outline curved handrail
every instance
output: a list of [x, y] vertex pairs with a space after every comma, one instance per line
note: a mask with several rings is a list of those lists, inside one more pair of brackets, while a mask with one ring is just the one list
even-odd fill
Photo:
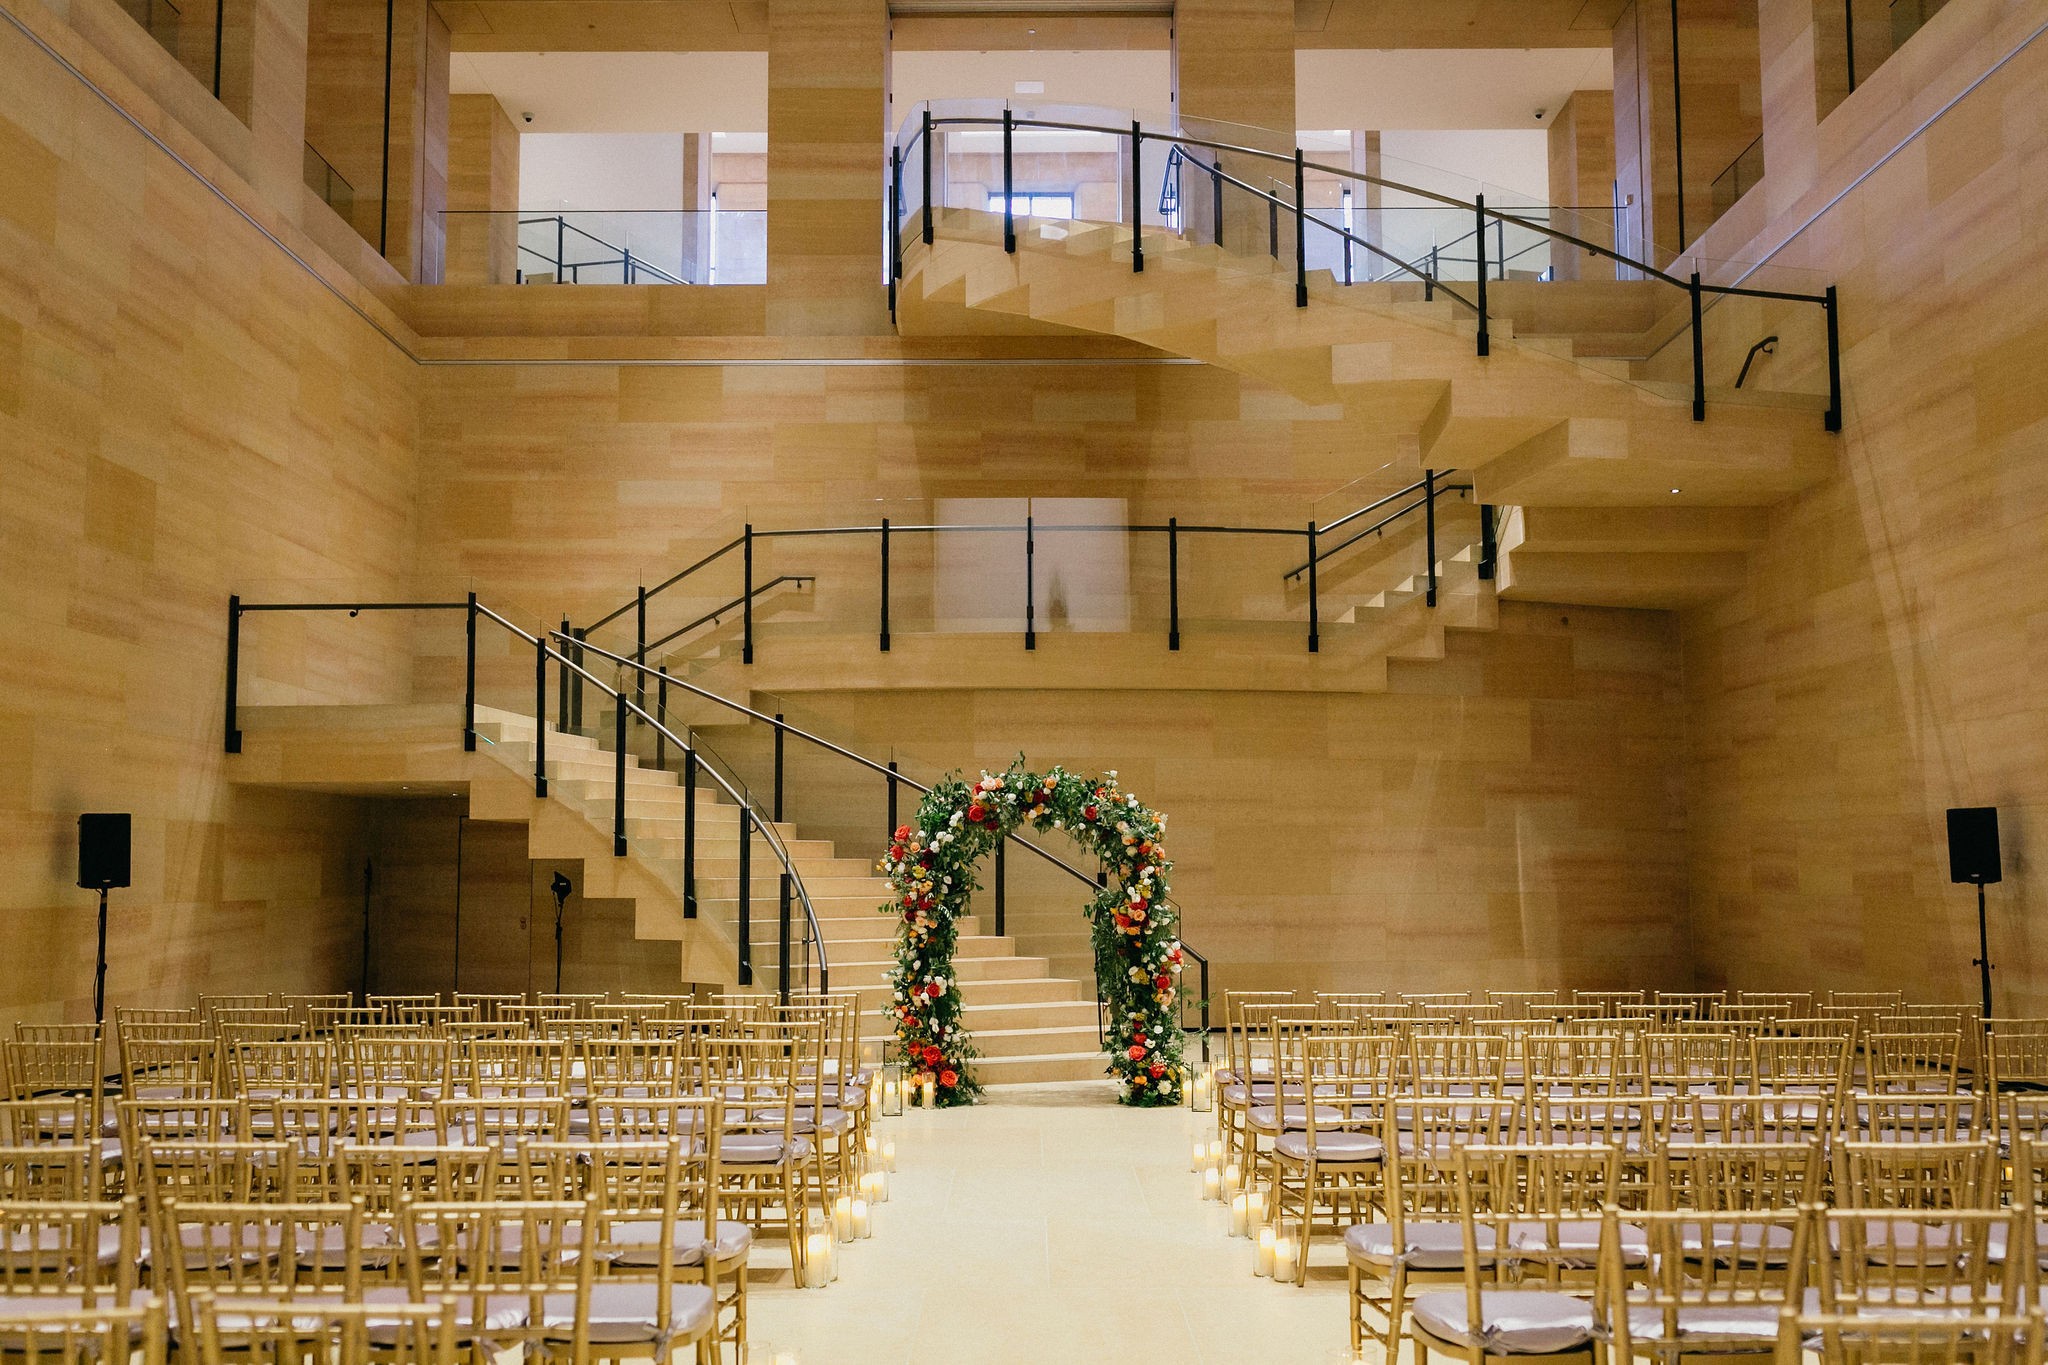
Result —
[[[1141, 130], [1142, 138], [1277, 162], [1410, 195], [1444, 206], [1495, 218], [1607, 258], [1673, 286], [1690, 290], [1693, 285], [1659, 268], [1545, 224], [1509, 212], [1346, 167], [1331, 166], [1268, 150], [1176, 133]], [[1774, 299], [1827, 305], [1825, 296], [1700, 283], [1701, 291], [1723, 295]], [[1132, 129], [1052, 120], [1010, 117], [1010, 126], [1130, 136]], [[931, 126], [1003, 126], [1004, 118], [962, 115], [931, 117]], [[1292, 210], [1292, 205], [1244, 184], [1245, 190]], [[1318, 224], [1332, 231], [1342, 231], [1327, 224]]]
[[[474, 609], [492, 620], [611, 695], [620, 707], [634, 714], [680, 750], [696, 755], [696, 749], [637, 703], [633, 702], [622, 688], [614, 688], [552, 646], [548, 645], [479, 602]], [[829, 962], [825, 944], [809, 894], [789, 852], [773, 822], [760, 819], [757, 814], [751, 822], [765, 836], [802, 906], [809, 931], [817, 946], [821, 990], [829, 988]], [[700, 761], [698, 765], [740, 806], [753, 812], [754, 804], [749, 796], [736, 789], [713, 765]], [[671, 678], [670, 685], [681, 685], [696, 690], [693, 685]], [[600, 654], [607, 653], [593, 646], [581, 646]], [[548, 636], [561, 639], [560, 632], [549, 631]], [[536, 717], [536, 725], [545, 725], [545, 717]]]

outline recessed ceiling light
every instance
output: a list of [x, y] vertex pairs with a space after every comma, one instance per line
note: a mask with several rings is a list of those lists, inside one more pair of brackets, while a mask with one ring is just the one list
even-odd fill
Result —
[[1675, 488], [1670, 489], [1670, 494], [1678, 494], [1683, 491], [1679, 488]]

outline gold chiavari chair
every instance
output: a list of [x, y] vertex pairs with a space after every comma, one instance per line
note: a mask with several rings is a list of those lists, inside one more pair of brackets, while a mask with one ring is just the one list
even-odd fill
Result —
[[1714, 1009], [1714, 1018], [1747, 1035], [1763, 1032], [1770, 1023], [1780, 1016], [1779, 1007], [1769, 1004], [1739, 1003], [1724, 1003]]
[[[2044, 1260], [2048, 1260], [2048, 1209], [2042, 1205], [2043, 1194], [2048, 1194], [2048, 1145], [2036, 1139], [2022, 1136], [2017, 1139], [2005, 1168], [2006, 1185], [2003, 1197], [2022, 1224], [2030, 1224], [2034, 1266], [2021, 1268], [2023, 1277], [2034, 1282], [2036, 1296], [2040, 1294], [2039, 1280]], [[2002, 1262], [2011, 1254], [2010, 1231], [1996, 1231], [1988, 1253], [1995, 1262]]]
[[1988, 1020], [1984, 1044], [1988, 1101], [1994, 1112], [2004, 1116], [2007, 1098], [2048, 1093], [2048, 1031], [2038, 1032], [2010, 1026], [2027, 1021]]
[[385, 994], [365, 995], [365, 1005], [383, 1012], [384, 1022], [395, 1025], [403, 1022], [404, 1009], [431, 1007], [440, 1004], [440, 996], [438, 992], [431, 993]]
[[392, 1301], [423, 1303], [453, 1296], [460, 1344], [488, 1355], [522, 1347], [572, 1365], [588, 1365], [592, 1341], [592, 1286], [598, 1258], [583, 1251], [592, 1242], [596, 1200], [575, 1201], [407, 1201], [402, 1207], [401, 1244], [404, 1285], [365, 1289], [365, 1301], [376, 1304]]
[[23, 1202], [90, 1202], [103, 1197], [96, 1150], [86, 1144], [44, 1145], [0, 1146], [0, 1200]]
[[1655, 992], [1654, 1002], [1660, 1005], [1674, 1005], [1686, 1009], [1690, 1018], [1697, 1020], [1709, 1019], [1726, 1001], [1726, 993], [1721, 991], [1703, 992], [1670, 992], [1659, 989]]
[[215, 1040], [192, 1025], [123, 1024], [119, 1036], [123, 1095], [128, 1098], [206, 1098], [214, 1094], [219, 1083], [218, 1062]]
[[297, 1151], [286, 1142], [172, 1140], [143, 1142], [134, 1157], [135, 1188], [152, 1223], [152, 1245], [166, 1245], [156, 1224], [168, 1202], [248, 1204], [284, 1202], [293, 1198], [297, 1187]]
[[338, 1038], [348, 1030], [381, 1025], [386, 1022], [385, 1013], [381, 1007], [314, 1007], [308, 1011], [308, 1032], [317, 1037]]
[[496, 1147], [350, 1144], [340, 1148], [341, 1197], [363, 1209], [364, 1267], [396, 1275], [402, 1267], [388, 1249], [400, 1245], [403, 1208], [413, 1202], [457, 1203], [485, 1201], [497, 1197], [504, 1189], [503, 1158]]
[[223, 1010], [259, 1010], [273, 1007], [273, 997], [267, 993], [246, 993], [242, 994], [200, 994], [197, 998], [198, 1009], [202, 1021], [210, 1032], [214, 1029], [218, 1013]]
[[1981, 1042], [1984, 1029], [1980, 1007], [1975, 1005], [1947, 1004], [1917, 1004], [1907, 1003], [1879, 1017], [1878, 1032], [1956, 1034], [1960, 1040], [1958, 1063], [1960, 1071], [1967, 1076], [1980, 1077], [1983, 1067]]
[[432, 1103], [451, 1093], [452, 1045], [448, 1039], [398, 1035], [380, 1031], [376, 1033], [345, 1033], [339, 1061], [339, 1085], [343, 1095], [372, 1102], [374, 1115], [398, 1141], [408, 1140], [406, 1134], [431, 1130], [434, 1126]]
[[1641, 1084], [1645, 1095], [1679, 1095], [1695, 1093], [1733, 1093], [1738, 1079], [1737, 1038], [1733, 1033], [1680, 1031], [1669, 1033], [1645, 1033], [1638, 1039], [1643, 1068]]
[[486, 1023], [502, 1022], [505, 1017], [501, 1012], [507, 1007], [525, 1005], [525, 997], [521, 994], [456, 992], [452, 998], [456, 1006], [475, 1010], [474, 1019]]
[[546, 1098], [569, 1093], [572, 1047], [562, 1041], [528, 1037], [473, 1039], [464, 1044], [459, 1059], [460, 1077], [470, 1094], [480, 1097], [523, 1097]]
[[506, 1096], [438, 1100], [435, 1106], [440, 1143], [445, 1146], [472, 1146], [495, 1147], [509, 1163], [523, 1142], [559, 1143], [568, 1140], [570, 1125], [570, 1101], [566, 1095], [549, 1098]]
[[499, 1007], [498, 1015], [501, 1022], [523, 1024], [526, 1037], [544, 1038], [546, 1023], [552, 1019], [567, 1017], [570, 1012], [566, 1007], [529, 1004], [506, 1004]]
[[638, 1143], [666, 1141], [672, 1137], [702, 1140], [701, 1122], [707, 1096], [701, 1094], [646, 1097], [596, 1096], [588, 1101], [590, 1141], [601, 1143]]
[[79, 1134], [91, 1131], [92, 1098], [76, 1093], [55, 1092], [18, 1098], [0, 1099], [0, 1144], [20, 1146], [76, 1143]]
[[183, 1256], [169, 1258], [167, 1279], [176, 1320], [184, 1324], [196, 1321], [194, 1297], [201, 1293], [260, 1295], [279, 1305], [299, 1298], [362, 1301], [362, 1210], [358, 1205], [302, 1203], [206, 1203], [167, 1199], [156, 1221], [161, 1234], [183, 1248]]
[[1736, 1002], [1740, 1004], [1767, 1005], [1784, 1017], [1812, 1017], [1814, 1010], [1814, 995], [1810, 992], [1756, 991], [1743, 990], [1736, 993]]
[[1339, 1006], [1360, 1005], [1379, 1005], [1385, 1002], [1385, 993], [1380, 991], [1348, 991], [1344, 992], [1316, 992], [1314, 997], [1317, 1014], [1334, 1017]]
[[[811, 1136], [820, 1146], [830, 1184], [828, 1198], [851, 1192], [859, 1177], [860, 1142], [860, 1111], [836, 1103], [837, 1079], [846, 1060], [847, 1040], [842, 1033], [849, 1021], [842, 1005], [793, 1005], [777, 1008], [769, 1021], [748, 1026], [748, 1032], [761, 1037], [765, 1028], [790, 1039], [792, 1046], [803, 1044], [811, 1059], [800, 1064], [796, 1100], [797, 1132]], [[836, 1098], [820, 1100], [819, 1093], [829, 1087]]]
[[[1379, 1202], [1386, 1118], [1400, 1085], [1399, 1040], [1384, 1034], [1306, 1033], [1298, 1050], [1299, 1066], [1289, 1065], [1282, 1073], [1283, 1088], [1298, 1084], [1305, 1099], [1296, 1111], [1301, 1119], [1274, 1133], [1271, 1157], [1272, 1183], [1271, 1206], [1276, 1224], [1286, 1219], [1289, 1207], [1296, 1210], [1300, 1252], [1295, 1263], [1295, 1284], [1306, 1284], [1308, 1252], [1316, 1232], [1318, 1212], [1327, 1210], [1330, 1233], [1341, 1237], [1348, 1226], [1369, 1220], [1373, 1206]], [[1341, 1221], [1348, 1206], [1350, 1222]]]
[[1834, 1150], [1834, 1201], [1840, 1209], [1968, 1210], [1996, 1208], [2002, 1200], [1996, 1148], [1988, 1141], [1929, 1142], [1876, 1142], [1844, 1141]]
[[55, 1096], [75, 1096], [85, 1101], [87, 1127], [73, 1133], [100, 1132], [105, 1071], [102, 1041], [96, 1031], [87, 1036], [33, 1040], [11, 1040], [0, 1044], [0, 1074], [5, 1076], [8, 1089], [6, 1099], [31, 1100]]
[[[1474, 1145], [1457, 1150], [1456, 1175], [1465, 1246], [1464, 1291], [1439, 1291], [1416, 1296], [1411, 1307], [1412, 1333], [1424, 1361], [1432, 1350], [1480, 1364], [1487, 1357], [1591, 1353], [1598, 1332], [1591, 1304], [1558, 1289], [1565, 1275], [1597, 1267], [1603, 1218], [1613, 1183], [1615, 1154], [1612, 1148]], [[1648, 1250], [1638, 1232], [1619, 1249], [1630, 1275], [1640, 1274]], [[1481, 1258], [1479, 1233], [1490, 1231], [1494, 1245], [1511, 1255]], [[1542, 1275], [1543, 1289], [1522, 1287], [1531, 1268]]]
[[[587, 1191], [594, 1207], [588, 1251], [603, 1268], [592, 1289], [593, 1354], [605, 1358], [650, 1356], [663, 1360], [677, 1346], [718, 1338], [719, 1283], [732, 1261], [704, 1251], [719, 1238], [716, 1147], [697, 1155], [680, 1139], [658, 1144], [528, 1144], [521, 1157], [524, 1198], [567, 1198], [571, 1191]], [[750, 1242], [748, 1229], [736, 1224], [733, 1238]]]
[[[1535, 1145], [1612, 1147], [1617, 1157], [1613, 1200], [1626, 1212], [1652, 1207], [1653, 1158], [1670, 1143], [1675, 1113], [1681, 1101], [1665, 1096], [1575, 1096], [1553, 1094], [1533, 1096], [1525, 1102], [1526, 1141]], [[1589, 1236], [1593, 1229], [1580, 1229]]]
[[1995, 1244], [2032, 1249], [2032, 1221], [2012, 1209], [1864, 1206], [1815, 1209], [1811, 1242], [1815, 1293], [1809, 1297], [1823, 1313], [1938, 1309], [1941, 1316], [1997, 1312], [2024, 1302], [2031, 1306], [2035, 1254], [1993, 1256]]
[[1832, 1141], [1837, 1125], [1835, 1096], [1811, 1093], [1781, 1093], [1773, 1091], [1747, 1094], [1693, 1096], [1689, 1114], [1680, 1122], [1686, 1141], [1717, 1144], [1797, 1144]]
[[1636, 1033], [1668, 1033], [1677, 1031], [1680, 1024], [1693, 1018], [1690, 1006], [1666, 1003], [1645, 1003], [1641, 1004], [1617, 1004], [1613, 1011], [1613, 1018], [1630, 1025]]
[[54, 1307], [127, 1307], [135, 1293], [141, 1254], [139, 1206], [132, 1196], [117, 1202], [88, 1200], [12, 1199], [0, 1203], [0, 1302], [12, 1306], [45, 1302]]
[[809, 1203], [806, 1170], [816, 1170], [822, 1210], [831, 1210], [823, 1201], [824, 1181], [822, 1159], [811, 1139], [798, 1132], [795, 1116], [801, 1054], [776, 1038], [709, 1038], [701, 1044], [706, 1070], [707, 1091], [723, 1100], [723, 1129], [720, 1140], [720, 1202], [760, 1233], [778, 1227], [785, 1234], [800, 1280], [808, 1274]]
[[302, 1031], [313, 1031], [313, 1012], [350, 1008], [354, 997], [348, 992], [330, 993], [300, 994], [286, 994], [278, 996], [278, 1004], [289, 1012]]
[[427, 1303], [384, 1302], [369, 1304], [297, 1297], [284, 1302], [267, 1293], [236, 1294], [198, 1290], [191, 1303], [200, 1365], [376, 1365], [393, 1360], [410, 1365], [472, 1365], [474, 1355], [459, 1342], [457, 1301], [445, 1294]]
[[248, 1141], [251, 1137], [249, 1114], [243, 1101], [216, 1099], [142, 1099], [121, 1101], [117, 1107], [123, 1150], [137, 1153], [145, 1142]]
[[1404, 1090], [1421, 1096], [1498, 1098], [1507, 1094], [1506, 1067], [1508, 1048], [1504, 1038], [1465, 1034], [1410, 1034], [1407, 1040], [1407, 1068]]
[[[1685, 1358], [1760, 1354], [1774, 1350], [1781, 1313], [1804, 1302], [1804, 1275], [1790, 1253], [1810, 1215], [1798, 1209], [1651, 1211], [1622, 1222], [1620, 1210], [1606, 1210], [1599, 1299], [1614, 1357], [1626, 1363], [1639, 1355], [1667, 1362]], [[1622, 1251], [1631, 1235], [1640, 1235], [1647, 1253], [1642, 1270], [1629, 1266]], [[1747, 1248], [1783, 1245], [1775, 1256], [1748, 1255]]]
[[1841, 991], [1829, 990], [1827, 1006], [1847, 1009], [1890, 1010], [1897, 1009], [1905, 1003], [1904, 993], [1899, 991]]
[[1226, 1001], [1226, 1071], [1232, 1079], [1218, 1091], [1218, 1121], [1228, 1160], [1248, 1172], [1252, 1166], [1256, 1143], [1247, 1120], [1251, 1109], [1271, 1105], [1277, 1084], [1272, 1021], [1281, 1016], [1314, 1017], [1314, 1007], [1274, 993], [1258, 993], [1256, 1000], [1234, 993]]
[[1545, 1011], [1561, 1003], [1558, 992], [1554, 990], [1531, 991], [1487, 991], [1487, 1001], [1500, 1009], [1500, 1017], [1508, 1019], [1532, 1019], [1544, 1017]]
[[459, 1005], [437, 1005], [405, 1005], [398, 1008], [398, 1023], [425, 1036], [445, 1036], [449, 1025], [475, 1023], [479, 1019], [474, 1007]]
[[165, 1365], [167, 1345], [167, 1312], [164, 1300], [152, 1296], [132, 1306], [105, 1306], [94, 1308], [33, 1306], [29, 1301], [0, 1300], [0, 1342], [6, 1343], [7, 1359], [20, 1365], [102, 1365], [113, 1360], [129, 1365]]
[[[1517, 1101], [1506, 1099], [1459, 1100], [1405, 1096], [1386, 1112], [1382, 1132], [1385, 1223], [1360, 1223], [1345, 1234], [1349, 1284], [1351, 1350], [1357, 1356], [1368, 1335], [1384, 1348], [1386, 1361], [1397, 1362], [1413, 1287], [1464, 1282], [1468, 1236], [1460, 1225], [1455, 1169], [1456, 1153], [1469, 1145], [1493, 1146], [1511, 1140], [1519, 1125]], [[1479, 1270], [1491, 1270], [1497, 1246], [1491, 1228], [1474, 1227], [1470, 1252]], [[1386, 1285], [1385, 1306], [1367, 1292], [1368, 1281]]]
[[[280, 1096], [251, 1105], [250, 1125], [266, 1139], [288, 1144], [294, 1152], [294, 1199], [318, 1203], [339, 1203], [347, 1200], [348, 1183], [341, 1156], [348, 1146], [369, 1144], [379, 1131], [366, 1102], [339, 1096], [302, 1097]], [[376, 1240], [366, 1231], [366, 1240]]]
[[214, 1033], [224, 1055], [240, 1044], [283, 1040], [298, 1037], [302, 1031], [302, 1026], [287, 1009], [273, 1007], [260, 1009], [221, 1009], [216, 1012], [213, 1022]]
[[1623, 1038], [1613, 1033], [1567, 1034], [1545, 1032], [1528, 1035], [1523, 1040], [1523, 1083], [1527, 1096], [1596, 1096], [1618, 1094]]
[[[1706, 1143], [1672, 1142], [1652, 1155], [1652, 1208], [1714, 1212], [1775, 1211], [1790, 1213], [1821, 1202], [1827, 1166], [1819, 1141], [1809, 1140], [1759, 1143]], [[1766, 1245], [1773, 1251], [1789, 1253], [1790, 1239]]]
[[634, 1002], [598, 1002], [589, 1006], [590, 1017], [602, 1019], [618, 1019], [624, 1024], [622, 1037], [640, 1037], [644, 1024], [660, 1020], [666, 1012], [666, 1006], [658, 1003]]
[[2005, 1160], [2004, 1188], [2007, 1198], [2019, 1198], [2018, 1167], [2023, 1144], [2031, 1143], [2038, 1153], [2048, 1139], [2048, 1093], [2008, 1095], [2003, 1107], [1990, 1116], [1995, 1128], [1992, 1137]]
[[460, 1085], [469, 1068], [468, 1061], [474, 1044], [480, 1041], [528, 1037], [524, 1023], [499, 1020], [480, 1021], [456, 1022], [443, 1025], [435, 1031], [451, 1043], [451, 1056], [458, 1075], [455, 1084]]
[[615, 1038], [585, 1038], [576, 1045], [580, 1058], [583, 1086], [586, 1094], [674, 1094], [689, 1070], [686, 1049], [678, 1039], [619, 1037]]
[[590, 1012], [591, 1008], [608, 1000], [608, 996], [602, 993], [539, 992], [534, 996], [536, 1003], [542, 1006], [565, 1010], [568, 1017], [594, 1017]]
[[300, 1038], [290, 1040], [241, 1042], [225, 1048], [227, 1096], [254, 1102], [281, 1097], [325, 1098], [334, 1092], [339, 1080], [336, 1053], [332, 1040]]
[[577, 1044], [594, 1041], [623, 1040], [628, 1034], [627, 1022], [620, 1019], [571, 1016], [555, 1016], [547, 1019], [542, 1026], [541, 1035], [547, 1038]]
[[204, 1020], [198, 1007], [132, 1007], [122, 1006], [115, 1009], [117, 1025], [130, 1024], [145, 1026], [172, 1025], [203, 1026]]
[[1574, 1003], [1597, 1006], [1605, 1017], [1613, 1017], [1616, 1008], [1624, 1005], [1639, 1006], [1646, 1002], [1646, 994], [1643, 990], [1601, 991], [1573, 990]]
[[2042, 1361], [2042, 1321], [2038, 1315], [1956, 1312], [1935, 1317], [1907, 1310], [1862, 1310], [1842, 1315], [1787, 1309], [1782, 1316], [1775, 1358], [1779, 1365], [1803, 1365], [1815, 1358], [1823, 1365], [2032, 1365]]
[[1831, 1097], [1844, 1093], [1848, 1088], [1853, 1051], [1849, 1037], [1833, 1035], [1762, 1036], [1751, 1040], [1750, 1076], [1753, 1088], [1758, 1092], [1803, 1093]]
[[1977, 1122], [1981, 1107], [1973, 1095], [1886, 1092], [1873, 1094], [1861, 1092], [1844, 1097], [1840, 1108], [1842, 1137], [1867, 1142], [1971, 1142], [1984, 1137]]

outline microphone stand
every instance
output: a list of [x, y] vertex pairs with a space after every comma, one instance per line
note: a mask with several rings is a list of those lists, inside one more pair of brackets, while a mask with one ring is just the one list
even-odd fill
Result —
[[562, 988], [563, 964], [564, 918], [566, 899], [573, 889], [572, 884], [566, 876], [557, 871], [550, 885], [550, 889], [556, 901], [556, 913], [554, 930], [555, 944], [555, 991], [559, 994]]

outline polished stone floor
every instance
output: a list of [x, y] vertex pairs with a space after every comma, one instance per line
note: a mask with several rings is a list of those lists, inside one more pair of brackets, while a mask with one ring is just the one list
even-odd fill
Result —
[[1120, 1108], [1107, 1082], [1002, 1088], [976, 1107], [881, 1120], [881, 1135], [897, 1144], [897, 1172], [871, 1239], [840, 1247], [840, 1279], [825, 1290], [794, 1290], [781, 1248], [761, 1246], [750, 1285], [753, 1344], [749, 1365], [789, 1354], [800, 1365], [1007, 1364], [1295, 1361], [1324, 1365], [1346, 1344], [1342, 1253], [1327, 1235], [1311, 1257], [1309, 1284], [1299, 1289], [1253, 1277], [1251, 1244], [1224, 1236], [1223, 1210], [1200, 1199], [1198, 1178], [1188, 1171], [1190, 1142], [1213, 1128], [1210, 1114]]

